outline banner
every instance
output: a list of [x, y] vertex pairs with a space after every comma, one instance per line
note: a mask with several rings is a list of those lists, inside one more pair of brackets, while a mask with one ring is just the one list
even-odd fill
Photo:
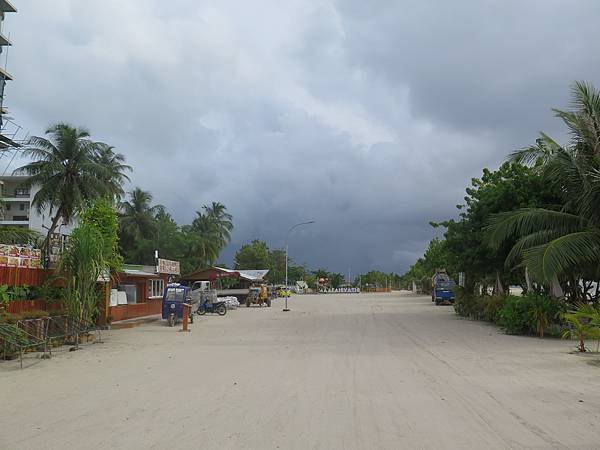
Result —
[[330, 288], [323, 291], [321, 291], [327, 294], [342, 293], [360, 293], [360, 288], [348, 287], [342, 287], [338, 288]]
[[157, 273], [164, 274], [176, 275], [180, 275], [180, 264], [178, 261], [174, 261], [158, 258]]
[[11, 267], [34, 268], [41, 268], [41, 250], [29, 247], [6, 244], [0, 244], [0, 267]]

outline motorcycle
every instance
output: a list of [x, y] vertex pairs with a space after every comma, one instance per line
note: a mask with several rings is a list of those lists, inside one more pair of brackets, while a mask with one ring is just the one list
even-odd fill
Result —
[[213, 302], [207, 301], [202, 303], [198, 306], [197, 313], [199, 315], [204, 315], [207, 313], [215, 313], [222, 316], [226, 314], [227, 310], [226, 306], [226, 302], [222, 301], [218, 302]]

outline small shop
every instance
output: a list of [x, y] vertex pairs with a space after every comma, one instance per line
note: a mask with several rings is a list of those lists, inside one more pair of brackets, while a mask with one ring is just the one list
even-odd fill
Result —
[[167, 284], [173, 277], [179, 275], [179, 262], [159, 259], [157, 266], [132, 265], [127, 264], [116, 280], [111, 283], [110, 290], [108, 296], [107, 320], [111, 322], [159, 314], [161, 313], [162, 295]]

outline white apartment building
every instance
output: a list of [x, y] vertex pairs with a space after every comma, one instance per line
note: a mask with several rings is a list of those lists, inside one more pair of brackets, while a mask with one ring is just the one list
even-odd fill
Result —
[[[43, 235], [46, 235], [51, 224], [52, 216], [48, 208], [40, 214], [31, 204], [38, 188], [34, 186], [30, 189], [25, 188], [21, 185], [28, 179], [28, 176], [22, 175], [13, 175], [11, 176], [0, 176], [0, 198], [3, 204], [0, 214], [0, 226], [13, 226], [29, 228], [38, 232]], [[76, 223], [64, 224], [60, 221], [55, 231], [57, 235], [56, 237], [61, 239], [70, 234]]]

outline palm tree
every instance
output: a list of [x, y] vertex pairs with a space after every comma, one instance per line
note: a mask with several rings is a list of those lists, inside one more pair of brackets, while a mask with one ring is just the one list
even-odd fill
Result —
[[124, 173], [132, 170], [131, 166], [125, 164], [125, 158], [122, 154], [114, 152], [114, 147], [104, 144], [100, 144], [93, 159], [99, 166], [101, 173], [101, 179], [109, 195], [119, 202], [124, 193], [123, 188], [124, 181], [129, 181], [129, 177]]
[[121, 212], [120, 217], [121, 239], [123, 246], [132, 245], [137, 241], [153, 236], [156, 228], [155, 215], [161, 207], [160, 205], [151, 206], [152, 196], [149, 192], [137, 187], [129, 193], [129, 201], [120, 202], [120, 208]]
[[46, 133], [50, 138], [32, 137], [24, 150], [24, 156], [32, 157], [34, 161], [16, 170], [26, 172], [31, 177], [24, 183], [25, 187], [39, 186], [39, 189], [33, 199], [32, 204], [40, 214], [48, 207], [51, 215], [51, 224], [43, 245], [46, 249], [50, 237], [55, 230], [59, 221], [66, 223], [71, 222], [77, 213], [84, 205], [88, 201], [103, 195], [107, 192], [104, 181], [106, 174], [95, 160], [96, 152], [99, 144], [89, 139], [90, 135], [87, 130], [60, 123], [49, 128]]
[[7, 227], [0, 227], [0, 242], [7, 244], [35, 244], [41, 236], [35, 231], [27, 228], [13, 226]]
[[535, 145], [511, 154], [511, 160], [529, 165], [537, 169], [562, 197], [564, 203], [558, 207], [525, 209], [499, 214], [492, 219], [488, 228], [488, 237], [491, 244], [496, 247], [513, 238], [518, 238], [508, 257], [507, 264], [512, 265], [522, 262], [537, 279], [544, 282], [557, 283], [558, 277], [591, 272], [597, 273], [600, 263], [600, 178], [600, 92], [590, 85], [579, 81], [572, 88], [572, 111], [554, 110], [571, 131], [571, 142], [566, 146], [561, 146], [545, 134], [541, 134]]
[[213, 202], [210, 206], [204, 205], [203, 208], [204, 212], [196, 211], [197, 215], [190, 226], [186, 227], [185, 231], [188, 235], [191, 243], [190, 250], [193, 256], [198, 259], [199, 265], [206, 265], [215, 263], [224, 247], [230, 242], [231, 236], [231, 231], [233, 227], [231, 214], [227, 213], [226, 207], [222, 204], [218, 202]]
[[231, 240], [231, 231], [233, 230], [232, 215], [228, 213], [225, 206], [219, 202], [212, 202], [211, 206], [203, 206], [205, 213], [215, 230], [215, 232], [218, 237], [221, 249], [225, 247]]

